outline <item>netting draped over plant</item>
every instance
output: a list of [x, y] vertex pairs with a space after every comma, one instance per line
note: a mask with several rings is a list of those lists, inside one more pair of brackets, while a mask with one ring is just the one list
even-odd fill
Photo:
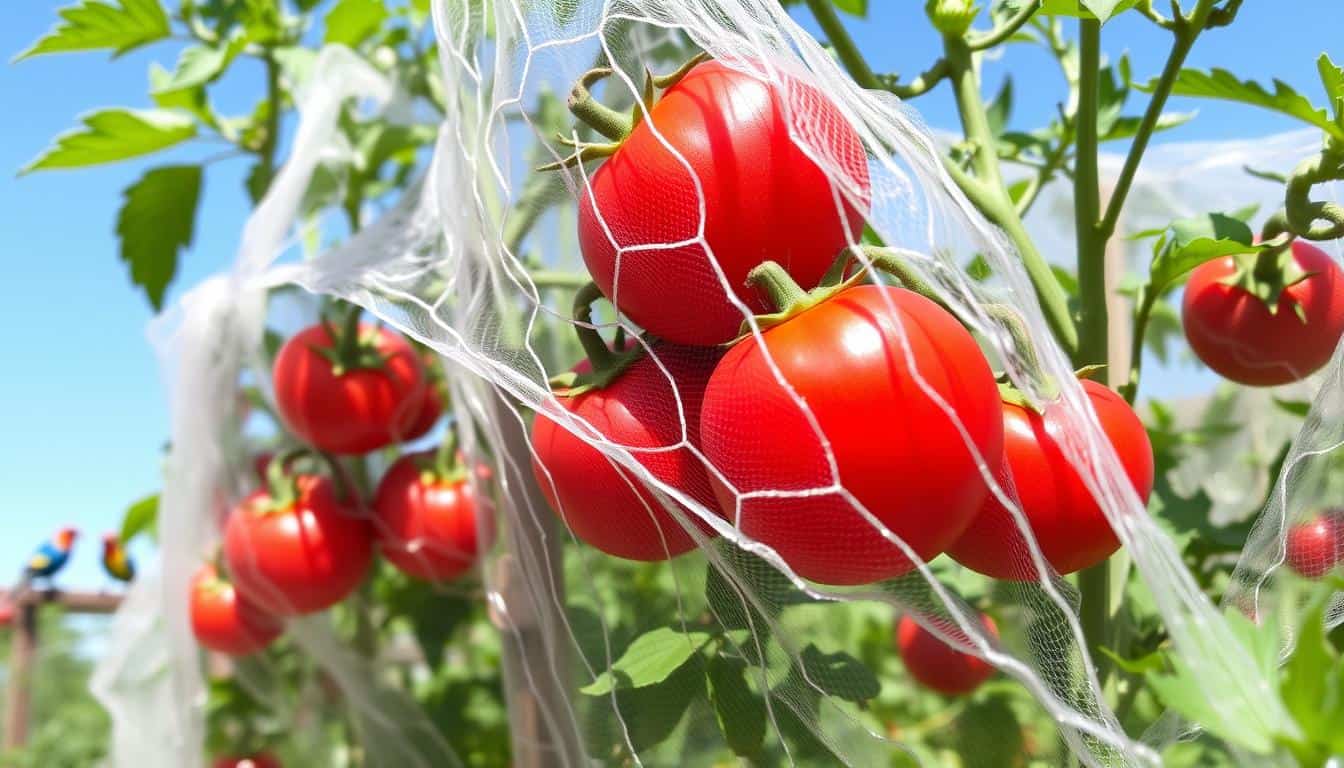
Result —
[[[245, 228], [235, 269], [194, 289], [159, 327], [175, 424], [160, 517], [163, 559], [155, 575], [138, 583], [121, 614], [95, 686], [116, 719], [115, 765], [195, 765], [205, 684], [185, 612], [188, 585], [199, 558], [218, 543], [223, 512], [247, 491], [248, 454], [238, 396], [240, 375], [268, 388], [262, 335], [269, 313], [313, 317], [300, 295], [267, 296], [282, 285], [349, 300], [444, 359], [458, 442], [469, 466], [491, 464], [491, 477], [469, 474], [475, 494], [493, 501], [498, 534], [480, 572], [501, 646], [516, 753], [544, 754], [543, 765], [582, 765], [586, 759], [662, 766], [738, 749], [737, 736], [785, 764], [876, 764], [910, 748], [859, 705], [878, 695], [850, 645], [865, 617], [905, 613], [951, 646], [986, 660], [1023, 687], [1087, 765], [1156, 765], [1165, 730], [1148, 743], [1124, 732], [1103, 698], [1080, 621], [1077, 590], [1057, 573], [1020, 512], [1014, 479], [1002, 461], [997, 371], [1058, 426], [1060, 450], [1096, 499], [1156, 606], [1177, 658], [1204, 692], [1213, 721], [1284, 720], [1262, 664], [1237, 643], [1234, 627], [1201, 592], [1169, 537], [1147, 513], [1042, 311], [1021, 258], [952, 183], [937, 139], [894, 97], [860, 89], [778, 3], [753, 0], [533, 3], [436, 0], [433, 9], [448, 108], [428, 170], [410, 195], [341, 245], [310, 260], [273, 262], [289, 247], [300, 199], [346, 99], [388, 104], [396, 86], [335, 46], [316, 65], [288, 162]], [[381, 682], [379, 672], [319, 617], [290, 621], [289, 633], [346, 700], [371, 765], [452, 765], [458, 758], [415, 704]], [[1332, 489], [1340, 386], [1336, 360], [1238, 573], [1249, 591], [1282, 555], [1284, 524], [1300, 518]], [[1291, 135], [1232, 161], [1221, 147], [1217, 174], [1185, 175], [1179, 149], [1137, 183], [1145, 193], [1125, 226], [1137, 230], [1182, 214], [1180, 199], [1231, 209], [1273, 194], [1239, 173], [1243, 163], [1277, 166], [1302, 154], [1303, 138]], [[575, 127], [559, 100], [594, 65], [611, 71], [586, 85], [625, 126], [657, 175], [610, 160], [534, 172], [572, 151], [601, 153], [602, 135]], [[849, 279], [850, 286], [782, 323], [736, 267], [736, 250], [764, 240], [796, 280]], [[714, 95], [726, 100], [727, 126], [775, 120], [788, 137], [727, 158], [681, 136], [679, 125]], [[620, 384], [584, 395], [583, 408], [548, 383], [594, 350], [575, 343], [575, 326], [622, 340], [607, 355], [630, 353]], [[1006, 575], [994, 584], [941, 557], [989, 497], [1005, 510], [996, 541]], [[573, 320], [574, 288], [551, 278], [588, 270], [609, 300]], [[820, 352], [793, 346], [788, 330], [808, 320], [829, 346]], [[676, 82], [656, 80], [699, 50], [714, 58]], [[747, 202], [797, 223], [797, 232], [746, 216]], [[593, 499], [614, 487], [638, 503], [610, 511]], [[1048, 192], [1034, 226], [1049, 251], [1052, 198]], [[980, 621], [979, 599], [993, 593], [998, 629]], [[963, 265], [978, 255], [989, 277], [972, 280]], [[575, 219], [584, 253], [604, 252], [603, 267], [580, 260]], [[753, 283], [798, 298], [755, 272]], [[1183, 178], [1191, 188], [1157, 192]]]

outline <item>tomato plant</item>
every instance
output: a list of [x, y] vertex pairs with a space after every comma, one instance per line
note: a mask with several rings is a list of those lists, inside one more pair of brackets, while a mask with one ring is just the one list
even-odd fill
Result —
[[326, 323], [308, 327], [288, 339], [275, 359], [273, 375], [277, 407], [289, 430], [317, 448], [339, 454], [359, 454], [382, 448], [419, 427], [436, 402], [427, 398], [423, 367], [420, 358], [403, 338], [383, 328], [352, 324], [335, 335]]
[[1344, 331], [1344, 272], [1326, 252], [1300, 239], [1291, 244], [1292, 283], [1279, 286], [1276, 299], [1248, 291], [1246, 283], [1255, 288], [1255, 266], [1245, 264], [1230, 256], [1207, 262], [1194, 269], [1186, 286], [1182, 309], [1182, 322], [1191, 348], [1207, 366], [1226, 378], [1245, 385], [1268, 386], [1283, 384], [1304, 378], [1322, 367], [1330, 358]]
[[487, 497], [478, 496], [467, 481], [464, 469], [440, 466], [446, 462], [436, 461], [433, 451], [404, 455], [389, 468], [378, 485], [373, 502], [379, 552], [398, 569], [410, 576], [431, 581], [442, 581], [456, 578], [474, 566], [480, 556], [493, 542], [495, 529], [492, 504]]
[[[658, 337], [674, 343], [708, 345], [729, 341], [737, 334], [744, 315], [730, 300], [725, 285], [753, 311], [764, 311], [762, 300], [745, 286], [747, 272], [767, 258], [779, 262], [805, 287], [815, 286], [838, 252], [861, 235], [862, 211], [848, 201], [839, 206], [828, 176], [794, 139], [789, 111], [806, 112], [815, 125], [808, 132], [816, 154], [838, 165], [837, 172], [866, 193], [868, 180], [866, 153], [851, 127], [816, 89], [781, 73], [776, 84], [713, 60], [696, 66], [663, 93], [652, 109], [622, 140], [620, 148], [593, 173], [591, 187], [579, 198], [579, 240], [586, 265], [600, 288], [631, 320]], [[669, 247], [633, 249], [660, 243]]]
[[[1069, 574], [1102, 562], [1119, 548], [1120, 542], [1092, 494], [1061, 447], [1068, 429], [1052, 411], [1041, 414], [1019, 404], [1003, 403], [1005, 475], [1001, 482], [1006, 492], [1013, 493], [1044, 559], [1059, 574]], [[1039, 575], [1014, 518], [996, 497], [990, 495], [970, 526], [947, 551], [955, 560], [976, 571], [999, 579], [1038, 579]], [[1082, 387], [1132, 486], [1143, 502], [1147, 501], [1154, 479], [1153, 451], [1143, 424], [1127, 403], [1112, 390], [1096, 382], [1083, 379]]]
[[[899, 620], [895, 634], [896, 643], [904, 666], [913, 678], [926, 687], [948, 696], [958, 696], [970, 693], [991, 677], [995, 671], [993, 666], [978, 656], [958, 650], [906, 614]], [[941, 632], [949, 635], [960, 644], [968, 644], [969, 638], [950, 618], [940, 617], [934, 621]], [[978, 618], [988, 636], [997, 642], [999, 634], [996, 623], [987, 615], [981, 614]]]
[[205, 564], [199, 568], [192, 581], [189, 599], [189, 612], [193, 634], [203, 647], [232, 656], [244, 656], [263, 650], [283, 633], [283, 625], [280, 620], [262, 610], [237, 592], [233, 584], [222, 578], [213, 564]]
[[[224, 553], [234, 585], [248, 599], [280, 617], [321, 611], [346, 598], [363, 579], [372, 559], [373, 526], [338, 498], [332, 479], [312, 474], [284, 475], [282, 470], [270, 488], [253, 493], [231, 511], [224, 531]], [[271, 475], [277, 477], [277, 465], [284, 457], [273, 461]]]
[[[724, 475], [714, 483], [723, 513], [748, 535], [771, 546], [803, 577], [827, 584], [859, 584], [900, 576], [915, 565], [839, 493], [739, 498], [740, 494], [763, 490], [803, 491], [841, 483], [875, 518], [923, 559], [931, 559], [951, 545], [970, 523], [989, 490], [977, 467], [980, 460], [996, 470], [1003, 452], [1003, 427], [994, 375], [974, 339], [952, 315], [929, 300], [901, 287], [857, 286], [821, 299], [798, 299], [791, 316], [732, 347], [710, 376], [701, 412], [701, 437], [706, 456]], [[774, 362], [794, 393], [782, 388], [770, 361]], [[832, 478], [825, 446], [833, 453], [837, 476]], [[780, 310], [790, 311], [787, 299], [778, 299]]]

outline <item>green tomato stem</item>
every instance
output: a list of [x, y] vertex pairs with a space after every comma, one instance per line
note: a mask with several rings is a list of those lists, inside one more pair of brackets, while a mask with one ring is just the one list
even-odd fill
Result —
[[748, 284], [761, 290], [766, 296], [771, 306], [779, 313], [784, 313], [809, 301], [809, 294], [801, 288], [781, 265], [772, 261], [766, 261], [751, 270], [747, 279]]

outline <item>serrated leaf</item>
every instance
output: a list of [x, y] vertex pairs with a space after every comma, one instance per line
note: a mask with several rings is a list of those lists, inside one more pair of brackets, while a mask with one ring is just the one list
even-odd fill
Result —
[[124, 191], [124, 202], [118, 214], [116, 230], [120, 241], [120, 258], [129, 266], [132, 283], [143, 288], [150, 303], [156, 311], [161, 309], [165, 292], [175, 273], [180, 250], [191, 245], [202, 174], [200, 165], [162, 167], [150, 170]]
[[[1316, 108], [1311, 101], [1280, 80], [1273, 80], [1273, 93], [1255, 81], [1242, 81], [1226, 69], [1214, 68], [1208, 71], [1188, 68], [1181, 70], [1173, 86], [1172, 95], [1226, 100], [1257, 106], [1291, 116], [1323, 130], [1336, 138], [1344, 140], [1344, 128], [1331, 120], [1323, 109]], [[1135, 87], [1149, 93], [1155, 88], [1157, 79]]]
[[209, 104], [204, 88], [200, 85], [176, 90], [168, 90], [164, 88], [174, 75], [156, 62], [152, 62], [149, 70], [150, 94], [156, 106], [166, 110], [183, 110], [195, 116], [205, 124], [218, 129], [221, 123]]
[[732, 657], [716, 656], [708, 663], [707, 674], [709, 685], [709, 694], [720, 729], [728, 745], [736, 755], [750, 758], [758, 755], [764, 739], [767, 713], [764, 700], [750, 689], [746, 676], [747, 664], [743, 659]]
[[673, 629], [664, 627], [647, 632], [636, 638], [619, 658], [593, 682], [579, 690], [584, 693], [593, 696], [606, 695], [614, 689], [639, 688], [657, 684], [666, 679], [698, 652], [709, 640], [711, 636], [703, 632], [683, 633]]
[[1155, 256], [1150, 268], [1149, 286], [1159, 296], [1174, 287], [1183, 276], [1203, 263], [1224, 256], [1257, 252], [1258, 246], [1252, 244], [1253, 234], [1245, 222], [1223, 214], [1214, 213], [1204, 216], [1174, 221], [1169, 227], [1170, 237], [1160, 237], [1154, 247]]
[[93, 0], [85, 0], [79, 3], [59, 10], [60, 22], [29, 48], [14, 58], [15, 62], [41, 54], [108, 49], [112, 50], [114, 57], [145, 44], [168, 37], [171, 33], [169, 19], [158, 0], [116, 0], [115, 4]]
[[154, 84], [152, 95], [183, 90], [197, 87], [213, 81], [221, 74], [244, 47], [245, 39], [238, 37], [228, 44], [220, 46], [193, 46], [183, 49], [180, 54], [175, 68], [167, 80]]
[[126, 546], [139, 535], [147, 534], [155, 538], [159, 501], [159, 494], [155, 493], [142, 498], [130, 505], [123, 514], [123, 518], [119, 536], [121, 542]]
[[196, 125], [190, 116], [182, 112], [163, 110], [104, 109], [82, 117], [84, 126], [58, 136], [54, 144], [21, 170], [21, 174], [43, 169], [72, 168], [118, 161], [159, 151], [196, 136]]
[[382, 0], [338, 0], [325, 17], [324, 43], [338, 43], [354, 48], [367, 39], [381, 27], [388, 17], [389, 13]]
[[1336, 122], [1344, 128], [1344, 69], [1334, 64], [1328, 54], [1323, 53], [1317, 60], [1318, 69], [1327, 100], [1334, 108]]

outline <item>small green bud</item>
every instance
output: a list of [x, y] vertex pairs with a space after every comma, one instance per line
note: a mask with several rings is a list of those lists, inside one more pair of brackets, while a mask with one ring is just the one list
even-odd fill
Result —
[[962, 36], [968, 31], [981, 9], [973, 0], [927, 0], [925, 8], [926, 13], [934, 25], [942, 34], [957, 37]]

